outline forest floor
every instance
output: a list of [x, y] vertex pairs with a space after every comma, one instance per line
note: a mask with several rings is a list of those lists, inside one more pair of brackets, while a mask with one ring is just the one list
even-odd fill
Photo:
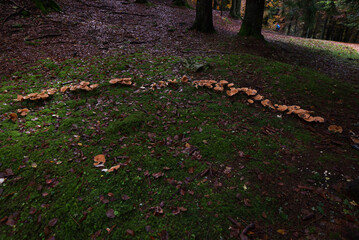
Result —
[[[2, 18], [0, 52], [0, 238], [17, 239], [268, 239], [357, 239], [359, 234], [359, 218], [358, 198], [348, 186], [358, 176], [359, 158], [359, 60], [358, 45], [292, 37], [264, 29], [265, 42], [236, 37], [241, 22], [213, 12], [217, 34], [204, 34], [188, 30], [194, 20], [195, 10], [172, 6], [170, 1], [153, 0], [150, 4], [142, 5], [127, 1], [78, 1], [60, 0], [63, 13], [37, 14], [26, 17], [11, 14], [19, 10], [9, 3], [2, 3], [0, 14]], [[250, 97], [240, 94], [230, 97], [225, 93], [202, 87], [195, 88], [190, 82], [203, 79], [226, 80], [238, 87], [250, 87], [275, 104], [298, 105], [325, 119], [324, 123], [307, 122], [294, 115], [263, 107], [259, 101], [249, 102]], [[45, 100], [16, 102], [17, 96], [77, 84], [82, 81], [100, 85], [96, 90], [57, 92]], [[131, 77], [133, 85], [111, 85], [109, 79]], [[103, 153], [107, 161], [100, 168], [94, 159]], [[31, 110], [24, 116], [10, 114], [24, 108]], [[332, 125], [341, 126], [336, 133], [327, 129]], [[182, 75], [189, 76], [189, 83], [180, 83]], [[165, 84], [160, 82], [175, 78], [180, 82]], [[109, 171], [113, 165], [118, 167], [115, 171]]]

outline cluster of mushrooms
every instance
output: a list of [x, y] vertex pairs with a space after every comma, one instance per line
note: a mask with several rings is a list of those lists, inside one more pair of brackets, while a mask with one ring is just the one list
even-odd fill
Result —
[[[324, 122], [324, 118], [316, 116], [312, 116], [313, 112], [303, 109], [299, 106], [295, 105], [291, 106], [284, 105], [272, 104], [270, 100], [266, 99], [261, 95], [257, 93], [257, 90], [245, 87], [240, 88], [236, 88], [233, 83], [223, 80], [218, 81], [214, 80], [196, 80], [191, 83], [197, 88], [200, 87], [206, 87], [215, 91], [220, 92], [225, 91], [228, 96], [231, 97], [239, 93], [243, 93], [250, 97], [247, 101], [251, 104], [258, 100], [263, 106], [282, 112], [287, 112], [287, 114], [294, 114], [296, 115], [305, 121], [310, 122], [317, 122], [322, 123]], [[43, 90], [39, 93], [32, 93], [25, 96], [18, 95], [16, 101], [30, 100], [34, 101], [42, 99], [43, 100], [56, 93], [58, 90], [53, 88], [47, 90]], [[79, 91], [77, 90], [91, 91], [99, 87], [99, 84], [91, 84], [85, 81], [81, 81], [79, 84], [75, 85], [64, 86], [60, 88], [58, 92], [64, 93], [67, 91]], [[166, 87], [170, 84], [185, 83], [189, 82], [188, 76], [184, 75], [179, 82], [176, 78], [165, 81], [160, 81], [156, 83], [152, 83], [149, 87], [153, 90]], [[110, 84], [115, 85], [117, 84], [131, 86], [132, 82], [132, 78], [114, 78], [109, 81]], [[22, 111], [18, 110], [22, 116], [26, 116], [29, 111]]]

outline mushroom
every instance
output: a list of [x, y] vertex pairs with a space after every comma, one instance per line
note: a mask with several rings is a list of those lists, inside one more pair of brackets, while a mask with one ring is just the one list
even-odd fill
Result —
[[239, 91], [238, 88], [229, 88], [231, 89], [226, 91], [226, 92], [228, 96], [232, 96], [236, 95]]
[[29, 109], [25, 108], [23, 109], [18, 109], [17, 112], [20, 113], [21, 116], [26, 116], [29, 111]]
[[188, 77], [185, 75], [183, 75], [181, 79], [182, 84], [183, 83], [187, 83], [188, 81]]
[[218, 84], [216, 84], [214, 88], [215, 91], [221, 91], [221, 93], [224, 89], [224, 87], [222, 85]]
[[264, 99], [265, 98], [261, 95], [258, 94], [254, 96], [253, 99], [253, 100], [257, 101], [260, 101]]
[[264, 100], [262, 100], [261, 103], [264, 107], [268, 107], [274, 109], [276, 108], [272, 105], [272, 104], [270, 100], [266, 99]]
[[60, 92], [62, 93], [64, 93], [70, 88], [68, 86], [64, 86], [60, 88]]
[[224, 80], [221, 80], [219, 83], [219, 85], [223, 87], [224, 86], [228, 84], [228, 81]]
[[17, 95], [17, 98], [13, 100], [15, 101], [19, 101], [20, 102], [24, 100], [24, 96], [20, 95]]
[[57, 91], [57, 89], [55, 88], [50, 88], [52, 89], [48, 89], [47, 92], [46, 90], [47, 94], [52, 95], [56, 93]]

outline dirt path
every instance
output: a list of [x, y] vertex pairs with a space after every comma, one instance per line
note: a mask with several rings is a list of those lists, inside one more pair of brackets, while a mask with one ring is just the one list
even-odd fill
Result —
[[[353, 65], [341, 62], [334, 58], [326, 57], [319, 58], [306, 49], [296, 48], [278, 41], [278, 37], [289, 38], [270, 31], [264, 31], [265, 36], [270, 45], [234, 38], [240, 27], [240, 21], [222, 17], [218, 11], [214, 11], [214, 21], [217, 34], [209, 35], [187, 30], [193, 22], [195, 12], [189, 9], [172, 6], [170, 0], [165, 1], [153, 0], [154, 6], [147, 6], [126, 1], [116, 1], [112, 0], [102, 1], [78, 1], [60, 0], [63, 13], [52, 13], [46, 16], [26, 18], [15, 17], [6, 22], [0, 32], [1, 41], [0, 45], [1, 75], [8, 75], [16, 71], [23, 69], [25, 64], [32, 64], [39, 59], [50, 58], [60, 61], [73, 57], [89, 57], [95, 55], [106, 56], [117, 52], [124, 53], [129, 53], [141, 50], [149, 51], [157, 55], [175, 55], [179, 56], [202, 55], [225, 53], [249, 53], [293, 64], [293, 63], [317, 69], [334, 77], [358, 83], [359, 64]], [[5, 15], [13, 11], [11, 4], [5, 4], [0, 13]], [[359, 49], [358, 44], [344, 44]]]

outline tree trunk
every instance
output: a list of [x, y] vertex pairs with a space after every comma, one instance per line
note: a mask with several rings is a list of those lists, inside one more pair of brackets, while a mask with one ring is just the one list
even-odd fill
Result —
[[326, 38], [324, 39], [328, 40], [331, 40], [332, 38], [335, 26], [335, 20], [334, 22], [333, 18], [332, 16], [329, 22], [329, 26], [326, 34]]
[[230, 17], [231, 17], [235, 19], [240, 19], [241, 15], [241, 0], [232, 0], [232, 4], [230, 10]]
[[328, 17], [326, 17], [325, 20], [321, 35], [320, 39], [324, 39], [325, 34], [328, 22]]
[[239, 32], [240, 37], [241, 36], [251, 36], [260, 39], [264, 39], [263, 35], [261, 34], [264, 9], [265, 0], [246, 0], [245, 14], [241, 28]]
[[197, 0], [196, 7], [196, 14], [195, 21], [191, 29], [194, 29], [202, 32], [211, 33], [215, 31], [214, 28], [213, 24], [212, 9], [212, 0]]
[[292, 24], [294, 17], [292, 16], [288, 25], [286, 35], [289, 35], [291, 30]]
[[294, 35], [296, 35], [298, 26], [298, 16], [295, 21]]
[[351, 43], [355, 43], [357, 39], [359, 34], [359, 30], [353, 30], [353, 31], [349, 39], [350, 44]]

